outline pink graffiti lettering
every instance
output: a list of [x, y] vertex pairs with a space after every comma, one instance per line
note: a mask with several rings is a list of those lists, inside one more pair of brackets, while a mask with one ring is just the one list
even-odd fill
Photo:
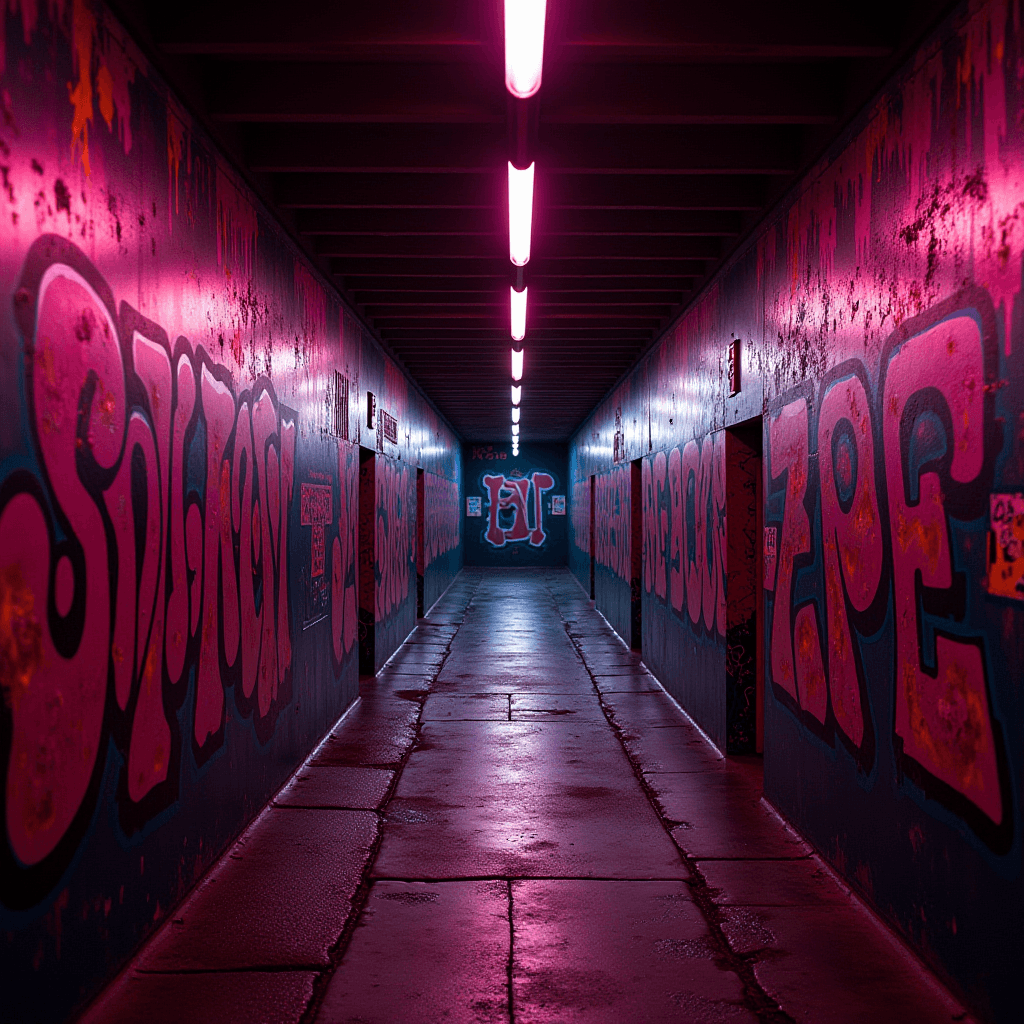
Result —
[[346, 445], [338, 445], [338, 474], [340, 497], [337, 521], [338, 533], [332, 544], [332, 589], [331, 593], [332, 637], [335, 660], [340, 663], [343, 657], [351, 651], [357, 637], [358, 625], [356, 564], [358, 487], [358, 456], [355, 449]]
[[325, 526], [332, 521], [332, 489], [328, 485], [303, 483], [300, 489], [300, 525], [311, 527], [310, 577], [319, 577], [325, 573]]
[[[702, 583], [697, 561], [702, 557], [699, 551], [699, 535], [696, 529], [696, 521], [701, 515], [699, 496], [700, 448], [696, 441], [690, 441], [683, 448], [681, 454], [681, 558], [685, 560], [685, 567], [686, 605], [691, 621], [696, 625], [700, 620], [702, 608]], [[692, 535], [689, 520], [690, 494], [693, 494], [694, 524]], [[693, 540], [694, 558], [690, 558], [691, 536]]]
[[[115, 323], [105, 303], [86, 280], [68, 266], [51, 266], [40, 283], [35, 310], [37, 328], [30, 374], [38, 446], [53, 499], [63, 513], [69, 539], [55, 550], [45, 513], [36, 498], [27, 492], [14, 497], [0, 515], [0, 545], [4, 614], [12, 623], [17, 669], [3, 678], [4, 698], [10, 709], [12, 731], [5, 800], [7, 833], [13, 851], [23, 864], [36, 864], [53, 851], [80, 808], [99, 753], [112, 632], [107, 542], [103, 514], [97, 503], [97, 486], [119, 462], [127, 421], [124, 374]], [[63, 559], [69, 560], [71, 593], [64, 624], [72, 639], [57, 646], [48, 624], [48, 612], [53, 602], [51, 566]], [[131, 663], [134, 647], [122, 655]]]
[[570, 512], [570, 518], [573, 534], [573, 541], [578, 550], [586, 554], [590, 554], [590, 480], [585, 480], [572, 484], [572, 502]]
[[668, 511], [666, 506], [668, 502], [667, 475], [667, 460], [664, 452], [660, 452], [654, 457], [653, 476], [655, 487], [655, 501], [653, 511], [655, 521], [656, 553], [655, 592], [659, 598], [665, 599], [667, 592], [666, 554], [668, 538]]
[[694, 440], [645, 460], [641, 470], [641, 486], [643, 497], [643, 588], [670, 604], [677, 616], [687, 612], [693, 625], [724, 636], [727, 610], [725, 585], [726, 563], [725, 459], [724, 434], [706, 436], [702, 442]]
[[651, 593], [655, 587], [656, 567], [656, 542], [653, 467], [652, 459], [645, 459], [642, 465], [641, 480], [642, 500], [643, 540], [644, 588], [646, 593]]
[[770, 480], [777, 480], [786, 472], [785, 505], [777, 555], [778, 563], [775, 606], [772, 619], [770, 668], [772, 681], [789, 693], [799, 706], [823, 722], [827, 697], [819, 671], [821, 659], [816, 620], [806, 613], [798, 619], [800, 630], [794, 650], [793, 590], [795, 558], [811, 551], [810, 523], [804, 502], [808, 484], [809, 465], [808, 450], [808, 403], [804, 398], [785, 405], [769, 424]]
[[631, 551], [630, 540], [630, 471], [627, 465], [595, 478], [595, 560], [597, 564], [605, 566], [622, 579], [629, 579]]
[[[818, 422], [818, 447], [822, 519], [830, 694], [837, 725], [857, 748], [862, 745], [865, 729], [865, 712], [861, 699], [862, 684], [858, 673], [846, 601], [858, 612], [865, 612], [873, 601], [881, 582], [883, 563], [882, 529], [876, 496], [874, 463], [875, 454], [868, 396], [861, 381], [855, 375], [837, 382], [823, 397]], [[837, 458], [832, 457], [834, 440]]]
[[884, 454], [892, 540], [897, 659], [895, 732], [903, 742], [903, 754], [971, 801], [998, 825], [1002, 820], [1003, 808], [981, 648], [977, 644], [937, 633], [932, 656], [921, 640], [921, 590], [946, 590], [952, 586], [952, 555], [946, 518], [944, 487], [939, 472], [927, 466], [922, 472], [908, 465], [906, 437], [913, 438], [916, 430], [926, 437], [935, 427], [921, 418], [925, 409], [916, 399], [924, 389], [936, 389], [949, 412], [948, 475], [952, 484], [969, 485], [980, 476], [984, 462], [984, 361], [979, 327], [972, 317], [960, 316], [937, 325], [899, 345], [887, 367], [882, 401]]
[[376, 583], [375, 606], [378, 621], [383, 621], [410, 598], [410, 572], [413, 562], [415, 527], [415, 477], [404, 464], [400, 465], [379, 455], [376, 462]]
[[[27, 474], [0, 511], [0, 685], [12, 719], [5, 799], [6, 825], [11, 849], [24, 865], [36, 864], [52, 854], [81, 810], [101, 761], [108, 722], [124, 751], [126, 794], [134, 805], [168, 780], [174, 742], [164, 696], [183, 678], [195, 678], [193, 741], [206, 750], [222, 729], [226, 686], [238, 679], [245, 698], [258, 688], [257, 715], [269, 723], [291, 663], [287, 552], [295, 444], [294, 421], [280, 409], [266, 383], [236, 399], [227, 371], [213, 365], [201, 350], [172, 357], [166, 334], [124, 303], [117, 320], [109, 290], [80, 252], [61, 242], [67, 257], [24, 277], [33, 302], [19, 307], [19, 321], [26, 340], [33, 427], [43, 478], [39, 484]], [[199, 480], [188, 468], [203, 465]]]
[[460, 497], [458, 483], [428, 472], [424, 473], [426, 521], [424, 525], [424, 556], [427, 567], [438, 558], [457, 548], [460, 541], [459, 529], [460, 519]]

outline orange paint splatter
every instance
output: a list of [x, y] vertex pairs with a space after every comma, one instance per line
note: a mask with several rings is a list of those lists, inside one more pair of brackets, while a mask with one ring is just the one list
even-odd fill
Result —
[[76, 84], [68, 83], [69, 100], [74, 108], [71, 149], [73, 159], [80, 159], [86, 176], [91, 174], [88, 140], [88, 126], [93, 117], [92, 49], [96, 23], [95, 17], [85, 0], [75, 0], [73, 18], [73, 67], [79, 76]]

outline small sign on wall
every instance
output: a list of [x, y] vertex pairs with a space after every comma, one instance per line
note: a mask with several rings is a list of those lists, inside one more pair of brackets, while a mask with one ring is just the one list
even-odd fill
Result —
[[382, 410], [380, 414], [383, 435], [386, 440], [394, 444], [398, 444], [398, 422], [396, 418], [386, 411]]
[[775, 584], [777, 560], [777, 526], [764, 527], [763, 555], [764, 559], [764, 589], [771, 591], [774, 590]]
[[551, 514], [557, 516], [564, 516], [566, 513], [566, 500], [564, 495], [554, 495], [551, 500]]
[[729, 345], [727, 352], [727, 363], [729, 394], [733, 397], [741, 391], [741, 366], [740, 339], [734, 339]]
[[482, 496], [468, 496], [466, 499], [466, 513], [467, 517], [482, 517]]
[[990, 594], [1024, 601], [1024, 493], [990, 494], [990, 528], [988, 550], [988, 590]]

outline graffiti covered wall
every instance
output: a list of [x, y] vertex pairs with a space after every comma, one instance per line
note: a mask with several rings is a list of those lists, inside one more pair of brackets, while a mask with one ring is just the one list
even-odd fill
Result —
[[566, 564], [568, 548], [568, 501], [566, 493], [566, 446], [523, 443], [518, 457], [512, 457], [511, 445], [467, 445], [462, 449], [466, 477], [463, 528], [466, 564], [478, 566], [549, 566]]
[[591, 491], [590, 479], [576, 479], [573, 472], [570, 452], [570, 462], [569, 479], [575, 479], [571, 486], [571, 493], [567, 497], [570, 518], [569, 567], [585, 591], [590, 593], [591, 551], [590, 526], [590, 513]]
[[373, 471], [373, 499], [366, 504], [373, 518], [374, 585], [371, 605], [365, 609], [365, 618], [374, 633], [372, 652], [372, 671], [376, 672], [398, 648], [416, 624], [416, 557], [417, 509], [415, 468], [379, 455], [363, 464], [364, 472]]
[[424, 540], [424, 610], [428, 611], [450, 584], [462, 567], [461, 496], [459, 480], [446, 478], [426, 471], [423, 475], [426, 514], [423, 526]]
[[[408, 579], [411, 547], [394, 529], [414, 498], [416, 466], [432, 475], [426, 507], [435, 524], [426, 573], [441, 590], [458, 570], [460, 454], [453, 434], [300, 257], [171, 96], [107, 10], [85, 0], [64, 5], [8, 4], [3, 7], [0, 238], [0, 763], [4, 828], [0, 844], [0, 984], [4, 1019], [59, 1021], [116, 969], [260, 808], [356, 695], [358, 445], [372, 447], [401, 473], [384, 481], [376, 502], [387, 538], [378, 547], [382, 621], [395, 637], [410, 624], [398, 592]], [[365, 431], [367, 390], [398, 422], [392, 438]]]
[[[630, 460], [643, 458], [643, 651], [645, 660], [723, 749], [729, 744], [730, 684], [751, 647], [735, 640], [758, 596], [728, 590], [740, 548], [728, 541], [728, 514], [736, 500], [727, 459], [732, 427], [758, 421], [763, 447], [763, 523], [758, 551], [763, 617], [765, 788], [767, 796], [985, 1018], [1014, 1020], [1018, 1001], [998, 967], [1021, 958], [1020, 938], [1005, 928], [1024, 911], [1020, 832], [1024, 654], [1024, 516], [1024, 305], [1021, 301], [1024, 175], [1024, 30], [1020, 3], [965, 4], [935, 35], [579, 431], [571, 447], [571, 502], [586, 497], [590, 475], [612, 477]], [[742, 390], [728, 394], [727, 348], [740, 339]], [[573, 507], [573, 564], [583, 566], [583, 512]]]
[[627, 643], [631, 638], [631, 569], [633, 550], [631, 531], [632, 500], [631, 483], [631, 466], [626, 463], [593, 478], [594, 529], [593, 544], [595, 605]]

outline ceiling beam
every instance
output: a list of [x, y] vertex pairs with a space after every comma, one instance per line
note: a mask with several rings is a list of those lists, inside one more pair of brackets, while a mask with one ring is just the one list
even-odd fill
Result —
[[[500, 167], [454, 174], [354, 173], [280, 173], [273, 176], [273, 193], [278, 206], [288, 209], [502, 209], [505, 201], [505, 180]], [[537, 175], [538, 200], [547, 211], [606, 209], [629, 210], [691, 210], [756, 211], [763, 207], [771, 180], [761, 175], [732, 175], [721, 178], [693, 175], [633, 175], [599, 176], [562, 174], [548, 175], [542, 166]]]
[[211, 117], [222, 122], [345, 124], [505, 124], [505, 94], [501, 75], [481, 73], [481, 68], [461, 62], [447, 65], [432, 63], [329, 62], [309, 61], [235, 61], [231, 74], [211, 76], [208, 92]]
[[[531, 342], [545, 342], [560, 343], [582, 339], [588, 344], [597, 344], [603, 341], [612, 346], [627, 340], [641, 340], [649, 337], [649, 331], [632, 327], [614, 327], [568, 328], [563, 326], [558, 328], [542, 327], [531, 329], [530, 336]], [[490, 343], [499, 342], [503, 345], [510, 342], [508, 330], [494, 327], [478, 328], [463, 326], [445, 331], [445, 339], [451, 341], [462, 338], [469, 344]], [[386, 331], [389, 341], [399, 352], [405, 343], [415, 346], [425, 342], [438, 341], [437, 328], [414, 328], [404, 327]]]
[[[819, 62], [815, 65], [774, 63], [709, 65], [657, 64], [645, 68], [641, 76], [631, 64], [589, 66], [557, 65], [548, 68], [540, 114], [541, 126], [570, 124], [637, 125], [732, 125], [833, 124], [839, 115], [839, 72], [834, 62]], [[507, 111], [501, 75], [481, 73], [481, 68], [465, 64], [296, 61], [234, 61], [231, 75], [209, 75], [208, 102], [212, 118], [224, 122], [348, 124], [368, 123], [407, 124], [503, 124]], [[807, 89], [808, 77], [813, 74], [816, 88]]]
[[[438, 174], [492, 171], [505, 166], [507, 149], [504, 126], [490, 125], [353, 124], [349, 125], [268, 124], [244, 126], [245, 150], [250, 169], [257, 172], [397, 172]], [[565, 125], [542, 134], [537, 146], [537, 162], [552, 174], [789, 174], [796, 168], [800, 137], [792, 126], [680, 126], [670, 131], [660, 126]]]
[[[356, 279], [352, 298], [359, 304], [386, 301], [406, 303], [429, 302], [477, 302], [492, 298], [508, 303], [508, 278], [447, 278], [381, 277]], [[600, 290], [595, 290], [596, 283], [581, 279], [541, 278], [531, 278], [534, 295], [557, 296], [567, 301], [619, 301], [627, 296], [676, 296], [692, 287], [693, 277], [644, 279], [640, 278], [601, 279]]]
[[175, 4], [156, 4], [159, 20], [156, 32], [161, 48], [168, 53], [199, 55], [314, 58], [321, 57], [361, 60], [483, 60], [488, 56], [480, 40], [493, 32], [493, 19], [481, 14], [476, 5], [452, 0], [433, 0], [429, 3], [410, 3], [406, 0], [376, 0], [371, 4], [341, 4], [334, 0], [306, 0], [283, 11], [279, 5], [248, 0], [222, 0], [213, 6], [206, 0], [185, 0]]
[[[493, 208], [485, 210], [302, 210], [297, 212], [296, 227], [303, 235], [350, 235], [363, 234], [406, 235], [503, 235], [507, 229], [507, 216], [502, 209]], [[735, 237], [740, 233], [740, 214], [725, 211], [575, 210], [544, 210], [536, 212], [534, 235], [651, 235]]]
[[[603, 235], [598, 236], [552, 235], [534, 239], [534, 250], [539, 257], [577, 260], [584, 262], [607, 260], [657, 259], [667, 261], [716, 260], [723, 254], [722, 244], [714, 237]], [[371, 258], [392, 256], [480, 259], [496, 258], [507, 252], [507, 243], [493, 235], [323, 235], [317, 236], [316, 249], [319, 255], [327, 257]]]
[[[380, 310], [391, 309], [397, 314], [406, 311], [440, 311], [456, 309], [460, 310], [501, 311], [507, 313], [509, 306], [508, 288], [482, 292], [403, 293], [399, 291], [357, 292], [355, 297], [368, 316], [385, 315]], [[560, 292], [530, 287], [530, 311], [558, 308], [634, 307], [638, 308], [653, 305], [671, 305], [679, 291]]]

